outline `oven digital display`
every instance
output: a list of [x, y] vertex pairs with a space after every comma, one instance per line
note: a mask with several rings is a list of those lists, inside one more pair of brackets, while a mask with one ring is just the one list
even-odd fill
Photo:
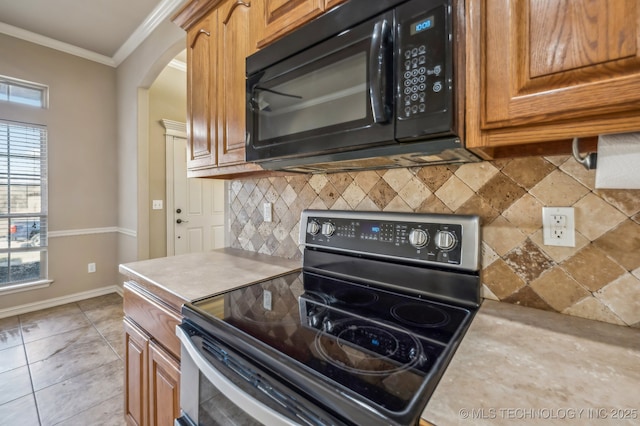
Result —
[[429, 29], [433, 28], [434, 24], [434, 17], [433, 15], [425, 19], [423, 19], [417, 22], [412, 23], [410, 27], [410, 34], [413, 35]]
[[363, 222], [361, 226], [361, 232], [368, 233], [373, 233], [375, 234], [380, 233], [381, 229], [381, 225], [377, 223], [373, 223]]

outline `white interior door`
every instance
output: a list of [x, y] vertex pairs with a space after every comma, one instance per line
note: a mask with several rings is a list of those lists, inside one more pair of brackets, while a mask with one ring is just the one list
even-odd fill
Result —
[[193, 178], [186, 178], [186, 138], [173, 137], [173, 206], [167, 205], [172, 211], [168, 211], [167, 220], [171, 222], [171, 227], [168, 222], [167, 245], [167, 255], [208, 251], [225, 246], [225, 183], [221, 180]]

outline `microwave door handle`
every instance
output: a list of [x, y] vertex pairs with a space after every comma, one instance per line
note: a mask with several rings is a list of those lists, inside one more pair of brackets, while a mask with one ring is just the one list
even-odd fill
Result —
[[383, 123], [389, 121], [389, 108], [387, 107], [386, 80], [388, 77], [388, 63], [390, 59], [388, 43], [390, 38], [390, 26], [388, 20], [385, 18], [375, 24], [371, 40], [369, 62], [370, 75], [369, 76], [369, 93], [374, 123]]

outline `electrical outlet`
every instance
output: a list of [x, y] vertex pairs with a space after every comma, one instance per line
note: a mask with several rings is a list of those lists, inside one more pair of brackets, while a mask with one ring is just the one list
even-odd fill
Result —
[[263, 292], [263, 308], [268, 311], [272, 311], [272, 295], [271, 291], [265, 290]]
[[545, 245], [556, 246], [575, 247], [575, 231], [574, 208], [570, 207], [543, 207], [542, 213], [543, 223], [543, 241]]
[[152, 203], [152, 209], [155, 210], [162, 210], [163, 208], [163, 200], [153, 200]]
[[88, 264], [88, 273], [95, 273], [96, 271], [96, 263], [92, 263], [94, 262]]
[[263, 205], [263, 213], [264, 221], [267, 222], [272, 222], [272, 203], [266, 201]]

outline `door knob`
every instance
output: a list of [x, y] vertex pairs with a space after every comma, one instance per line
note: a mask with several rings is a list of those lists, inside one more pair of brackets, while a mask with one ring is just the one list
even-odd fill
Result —
[[180, 219], [177, 219], [176, 222], [178, 224], [184, 223], [188, 223], [188, 221]]
[[176, 210], [176, 213], [180, 214], [182, 210], [179, 208]]

